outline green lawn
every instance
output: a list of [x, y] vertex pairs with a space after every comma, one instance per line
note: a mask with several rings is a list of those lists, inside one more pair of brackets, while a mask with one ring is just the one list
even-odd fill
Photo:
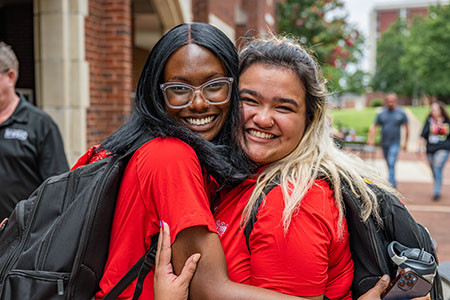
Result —
[[406, 108], [410, 110], [416, 118], [421, 124], [425, 123], [425, 120], [428, 115], [430, 111], [429, 107], [421, 106], [415, 106], [417, 107], [410, 106], [406, 106]]
[[[413, 114], [414, 114], [418, 121], [422, 123], [422, 124], [425, 123], [425, 120], [428, 115], [430, 111], [430, 108], [426, 106], [416, 106], [418, 107], [407, 106], [408, 110], [409, 108]], [[450, 113], [450, 105], [447, 105], [446, 107], [447, 113]]]
[[[369, 107], [361, 110], [349, 109], [332, 110], [330, 113], [333, 118], [334, 126], [338, 129], [353, 129], [356, 131], [356, 135], [363, 137], [367, 140], [368, 136], [368, 131], [371, 125], [374, 123], [377, 112], [376, 108]], [[411, 106], [405, 106], [405, 108], [410, 110], [420, 123], [423, 124], [430, 111], [430, 108], [426, 106], [419, 106], [415, 107]], [[378, 144], [380, 140], [380, 129], [377, 130], [377, 135], [375, 139], [375, 143]], [[450, 105], [447, 105], [446, 109], [450, 114]]]
[[[349, 109], [333, 110], [330, 113], [333, 118], [334, 126], [339, 129], [342, 128], [351, 128], [355, 130], [357, 136], [364, 137], [367, 142], [368, 133], [370, 126], [374, 123], [375, 119], [377, 113], [376, 108], [367, 108], [362, 110]], [[379, 141], [379, 131], [375, 141]]]

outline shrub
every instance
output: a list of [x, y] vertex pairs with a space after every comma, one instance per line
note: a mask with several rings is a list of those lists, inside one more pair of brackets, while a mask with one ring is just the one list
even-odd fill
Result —
[[383, 99], [379, 98], [376, 98], [371, 101], [369, 106], [372, 107], [378, 107], [383, 106]]

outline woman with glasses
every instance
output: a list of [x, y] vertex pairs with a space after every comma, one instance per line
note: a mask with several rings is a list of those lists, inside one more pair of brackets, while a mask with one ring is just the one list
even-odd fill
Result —
[[[160, 224], [169, 223], [170, 229], [173, 259], [177, 269], [181, 270], [187, 258], [194, 253], [201, 253], [196, 273], [191, 283], [191, 299], [295, 299], [299, 298], [252, 286], [234, 283], [228, 278], [227, 267], [214, 220], [210, 210], [210, 197], [219, 189], [229, 188], [241, 182], [253, 167], [239, 146], [240, 126], [239, 102], [237, 88], [238, 57], [233, 44], [222, 32], [210, 25], [198, 23], [178, 25], [161, 38], [150, 54], [140, 78], [134, 104], [134, 111], [129, 121], [104, 141], [97, 152], [120, 154], [127, 150], [132, 143], [145, 134], [154, 137], [137, 150], [128, 163], [120, 186], [110, 239], [109, 256], [96, 298], [101, 299], [149, 248], [152, 237], [160, 230]], [[141, 299], [154, 299], [152, 271], [144, 281]], [[121, 294], [119, 299], [132, 299], [135, 282]], [[171, 295], [159, 294], [157, 299], [171, 299]]]
[[[291, 231], [297, 236], [299, 218], [294, 216], [293, 209], [289, 212], [293, 224], [286, 231], [276, 220], [282, 211], [276, 208], [263, 215], [258, 226], [262, 224], [263, 230], [256, 229], [249, 246], [253, 251], [248, 252], [243, 234], [240, 230], [242, 212], [255, 185], [255, 177], [251, 176], [236, 188], [226, 189], [215, 215], [218, 234], [225, 246], [229, 275], [232, 280], [267, 288], [293, 295], [303, 295], [309, 298], [322, 299], [324, 293], [332, 299], [350, 297], [349, 289], [353, 273], [345, 221], [336, 206], [330, 189], [324, 181], [314, 186], [313, 197], [309, 192], [305, 204], [309, 206], [317, 195], [319, 207], [322, 202], [325, 214], [320, 218], [320, 208], [317, 209], [318, 220], [333, 217], [325, 223], [318, 223], [315, 233], [329, 230], [332, 241], [321, 240], [318, 245], [314, 245], [318, 251], [316, 261], [304, 261], [315, 256], [313, 252], [303, 253], [294, 243], [291, 247], [279, 248], [290, 243]], [[241, 75], [246, 77], [240, 84], [245, 130], [242, 141], [250, 158], [264, 166], [258, 171], [273, 176], [272, 171], [285, 164], [284, 155], [294, 159], [294, 164], [298, 162], [296, 149], [302, 145], [301, 141], [304, 133], [308, 141], [311, 135], [322, 141], [323, 146], [328, 146], [325, 126], [324, 98], [317, 95], [321, 87], [316, 81], [318, 74], [302, 65], [302, 73], [296, 73], [300, 69], [290, 69], [281, 61], [271, 57], [264, 61], [252, 56], [244, 63]], [[185, 268], [189, 269], [188, 274], [192, 275], [199, 256], [193, 253], [201, 253], [201, 257], [190, 287], [190, 299], [251, 299], [265, 296], [248, 293], [241, 295], [235, 284], [226, 280], [220, 251], [207, 252], [212, 246], [217, 247], [217, 236], [206, 233], [205, 227], [191, 227], [179, 233], [172, 247], [175, 269], [181, 272], [180, 278], [174, 275], [170, 263], [169, 231], [165, 222], [160, 241], [167, 241], [159, 247], [155, 279], [157, 300], [174, 299], [187, 299], [187, 285], [190, 277], [182, 269], [187, 258]], [[169, 83], [160, 85], [168, 102], [184, 104], [193, 94], [202, 92], [202, 86], [196, 87]], [[280, 45], [276, 43], [260, 51], [295, 61], [299, 58], [294, 52], [301, 52], [308, 67], [315, 66], [311, 58], [296, 46], [290, 45], [286, 52], [279, 49]], [[388, 280], [385, 275], [378, 284], [359, 299], [379, 299], [381, 293], [387, 285]], [[173, 114], [180, 121], [195, 122], [181, 110]], [[319, 262], [328, 246], [333, 253], [330, 262]], [[275, 200], [281, 203], [281, 189], [278, 189]], [[307, 77], [306, 92], [301, 83], [303, 76]], [[199, 251], [198, 244], [209, 245]], [[318, 236], [307, 230], [304, 235]], [[260, 268], [254, 269], [253, 259]], [[262, 186], [256, 183], [256, 192]], [[265, 183], [265, 177], [260, 177], [261, 182]], [[216, 88], [211, 87], [211, 96]], [[306, 93], [310, 102], [306, 104]], [[328, 275], [326, 269], [333, 269]], [[225, 220], [221, 216], [233, 218]], [[308, 228], [316, 226], [312, 222]], [[206, 122], [207, 118], [196, 123]], [[321, 191], [328, 196], [323, 198]], [[318, 167], [313, 162], [311, 167]], [[271, 227], [263, 227], [270, 223]], [[176, 88], [167, 91], [172, 86]], [[370, 198], [367, 203], [373, 203]]]
[[[240, 119], [237, 86], [238, 57], [234, 45], [221, 31], [208, 24], [194, 23], [179, 25], [163, 36], [150, 52], [139, 81], [131, 119], [103, 142], [99, 151], [115, 154], [124, 153], [131, 144], [142, 136], [149, 135], [153, 138], [137, 150], [128, 163], [121, 182], [112, 227], [108, 258], [96, 298], [102, 299], [120, 279], [150, 247], [151, 239], [165, 222], [170, 224], [173, 260], [182, 264], [193, 253], [201, 253], [201, 258], [197, 270], [197, 274], [192, 281], [192, 299], [298, 299], [293, 297], [267, 290], [233, 282], [228, 279], [226, 262], [210, 207], [210, 197], [218, 188], [229, 187], [241, 182], [249, 173], [251, 165], [239, 146]], [[141, 299], [154, 299], [153, 271], [144, 280]], [[135, 282], [120, 295], [119, 299], [132, 299]]]

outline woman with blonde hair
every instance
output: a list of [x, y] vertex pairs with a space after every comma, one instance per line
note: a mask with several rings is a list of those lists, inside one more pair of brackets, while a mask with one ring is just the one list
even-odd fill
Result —
[[[387, 182], [361, 160], [338, 149], [332, 138], [331, 127], [327, 118], [327, 91], [318, 67], [311, 55], [296, 42], [285, 38], [270, 38], [251, 42], [240, 52], [240, 77], [239, 88], [245, 128], [244, 150], [251, 159], [261, 165], [257, 176], [249, 178], [238, 187], [223, 196], [215, 211], [215, 219], [227, 259], [230, 278], [238, 282], [243, 282], [293, 295], [312, 298], [351, 299], [350, 289], [353, 278], [353, 265], [349, 245], [349, 240], [341, 186], [346, 185], [362, 202], [361, 219], [366, 220], [372, 216], [381, 223], [376, 195], [368, 186], [367, 181], [374, 183], [380, 188], [396, 194]], [[250, 220], [250, 214], [257, 209], [257, 218], [247, 244], [242, 229]], [[274, 182], [279, 184], [269, 192], [258, 211], [256, 202], [267, 186]]]
[[[323, 146], [335, 146], [331, 139], [325, 117], [326, 97], [314, 62], [306, 52], [295, 44], [277, 40], [252, 42], [242, 53], [241, 75], [239, 84], [247, 143], [242, 140], [249, 157], [262, 165], [257, 175], [247, 179], [239, 186], [223, 192], [219, 203], [215, 210], [216, 227], [225, 251], [229, 278], [234, 281], [262, 287], [287, 294], [312, 299], [351, 299], [350, 286], [353, 276], [353, 267], [348, 246], [348, 233], [342, 207], [340, 189], [334, 189], [340, 198], [336, 201], [327, 180], [337, 187], [343, 184], [349, 184], [354, 192], [364, 195], [366, 205], [363, 216], [377, 215], [376, 199], [359, 173], [388, 189], [388, 184], [371, 171], [365, 169], [360, 160], [341, 155], [340, 150], [316, 149]], [[205, 268], [204, 264], [213, 264], [202, 252], [198, 268], [191, 283], [191, 289], [188, 294], [188, 284], [199, 258], [194, 249], [184, 249], [186, 261], [174, 258], [175, 269], [180, 276], [174, 274], [170, 263], [171, 251], [168, 225], [164, 223], [164, 227], [160, 231], [160, 242], [156, 259], [155, 284], [155, 300], [173, 299], [184, 300], [190, 295], [190, 299], [219, 299], [218, 295], [206, 295], [204, 289], [217, 283], [210, 268]], [[254, 199], [272, 180], [281, 177], [282, 183], [266, 196], [266, 200], [258, 214], [258, 219], [250, 237], [248, 249], [242, 230], [242, 212], [247, 216], [254, 206]], [[380, 299], [380, 294], [387, 287], [388, 276], [384, 275], [375, 286], [358, 299]], [[177, 251], [177, 243], [189, 240], [185, 235], [179, 235], [172, 247]], [[297, 182], [305, 191], [295, 195]], [[332, 154], [344, 160], [343, 165], [335, 162]], [[302, 173], [301, 168], [311, 166], [310, 173]], [[194, 233], [190, 237], [198, 242]], [[224, 286], [224, 282], [220, 281], [218, 287]], [[245, 299], [252, 296], [242, 294]], [[355, 178], [357, 183], [351, 185]], [[314, 150], [301, 149], [307, 147]], [[283, 210], [282, 205], [289, 209]]]
[[[142, 288], [141, 299], [187, 299], [187, 286], [197, 266], [196, 272], [191, 284], [190, 299], [298, 299], [292, 296], [229, 281], [225, 259], [211, 211], [209, 195], [213, 193], [219, 185], [226, 189], [244, 178], [250, 164], [239, 145], [240, 119], [237, 81], [238, 77], [238, 55], [231, 41], [214, 26], [200, 23], [179, 24], [163, 36], [150, 53], [140, 79], [132, 116], [123, 126], [105, 140], [99, 148], [95, 148], [82, 157], [77, 166], [92, 162], [107, 155], [124, 153], [139, 137], [150, 135], [154, 138], [136, 150], [128, 163], [120, 184], [111, 232], [108, 256], [96, 297], [111, 299], [116, 292], [121, 294], [117, 299], [135, 299]], [[118, 291], [116, 284], [150, 247], [154, 236], [165, 222], [171, 225], [164, 228], [165, 237], [155, 260], [161, 268], [152, 269], [148, 277], [139, 276], [143, 281], [134, 282], [123, 292]], [[180, 276], [174, 275], [168, 261], [172, 255], [167, 251], [172, 243], [174, 266]], [[158, 284], [158, 278], [168, 279], [168, 286]], [[187, 259], [185, 272], [181, 271]], [[153, 285], [153, 274], [157, 284]]]

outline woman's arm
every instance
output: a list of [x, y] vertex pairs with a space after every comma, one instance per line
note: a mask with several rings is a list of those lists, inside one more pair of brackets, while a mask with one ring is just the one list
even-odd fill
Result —
[[178, 234], [172, 246], [173, 255], [172, 260], [176, 274], [179, 274], [187, 258], [194, 253], [201, 253], [202, 258], [198, 265], [190, 286], [189, 299], [195, 300], [200, 299], [217, 299], [232, 300], [249, 299], [274, 300], [283, 299], [287, 300], [294, 299], [322, 299], [322, 297], [306, 298], [300, 298], [293, 296], [279, 293], [269, 290], [243, 284], [239, 284], [231, 281], [228, 277], [227, 267], [223, 250], [218, 235], [209, 231], [203, 226], [198, 226], [185, 229]]
[[[183, 256], [189, 259], [193, 253], [201, 253], [202, 258], [198, 263], [197, 269], [191, 282], [189, 296], [190, 299], [285, 299], [311, 299], [291, 296], [278, 293], [272, 291], [243, 284], [234, 283], [228, 279], [228, 273], [226, 269], [225, 257], [217, 235], [208, 231], [205, 227], [199, 226], [186, 229], [180, 232], [172, 246], [174, 254], [173, 259], [174, 267], [177, 274], [183, 268], [185, 260]], [[173, 274], [166, 272], [161, 276], [155, 277], [155, 294], [157, 286], [168, 285], [169, 287], [166, 291], [166, 298], [155, 297], [155, 300], [180, 299], [173, 297], [174, 293], [180, 294], [187, 293], [187, 288], [184, 284], [176, 289], [170, 287]], [[389, 275], [384, 275], [373, 288], [357, 299], [360, 300], [380, 300], [381, 293], [385, 290], [389, 283]], [[163, 233], [170, 242], [170, 232], [168, 228]], [[428, 300], [427, 297], [414, 299], [417, 300]], [[324, 297], [320, 296], [312, 299], [321, 299]], [[194, 249], [198, 249], [198, 251], [191, 251]], [[170, 247], [166, 249], [170, 252]], [[180, 289], [184, 289], [180, 293]]]
[[179, 276], [176, 276], [173, 272], [171, 261], [170, 235], [169, 226], [163, 222], [160, 231], [157, 250], [155, 260], [154, 287], [154, 294], [155, 300], [188, 300], [189, 284], [196, 269], [198, 260], [200, 259], [200, 254], [198, 253], [191, 255], [187, 260]]

